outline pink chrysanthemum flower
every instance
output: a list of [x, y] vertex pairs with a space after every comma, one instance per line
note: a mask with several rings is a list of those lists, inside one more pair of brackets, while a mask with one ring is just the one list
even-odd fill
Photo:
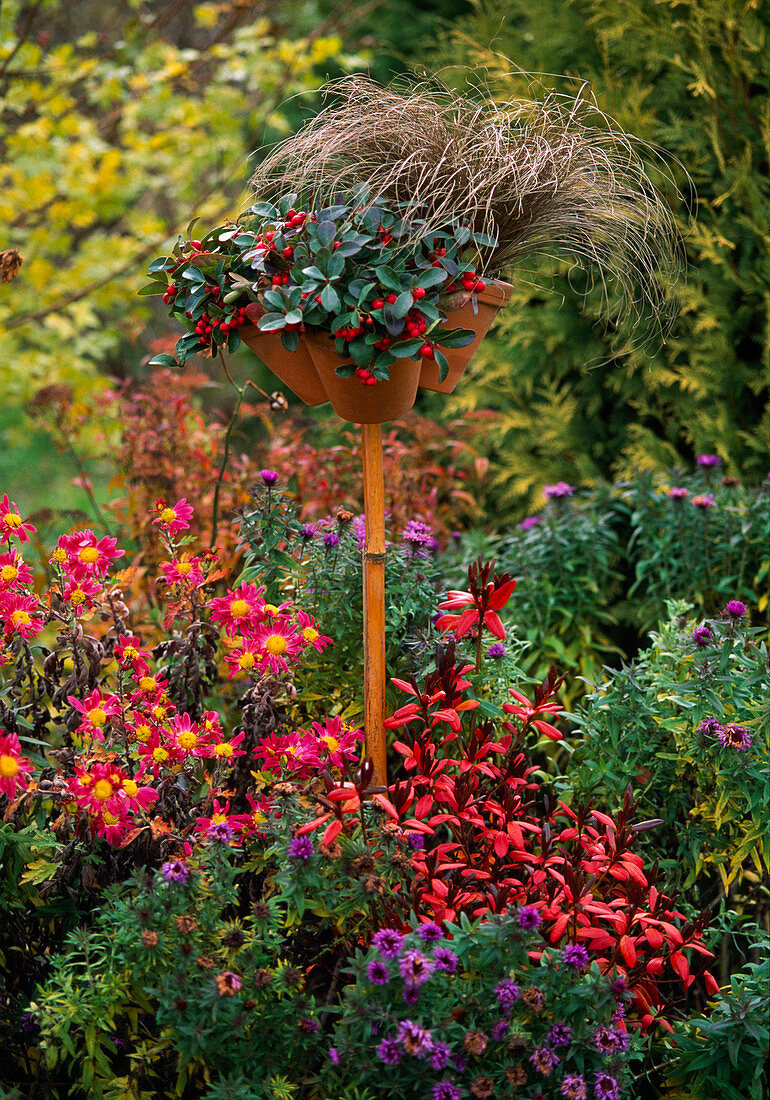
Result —
[[250, 815], [246, 814], [230, 814], [230, 804], [229, 800], [223, 804], [215, 797], [210, 817], [200, 817], [196, 818], [195, 832], [208, 833], [212, 826], [229, 826], [234, 836], [243, 832], [248, 823]]
[[44, 627], [44, 621], [40, 614], [40, 602], [36, 596], [13, 593], [0, 593], [0, 620], [2, 624], [4, 634], [9, 637], [16, 634], [28, 641], [41, 633]]
[[18, 790], [24, 790], [28, 787], [29, 777], [34, 770], [34, 766], [26, 756], [22, 755], [20, 742], [17, 735], [0, 730], [0, 793], [5, 793], [11, 800]]
[[226, 740], [221, 741], [214, 745], [209, 754], [213, 759], [225, 762], [229, 761], [238, 756], [245, 755], [245, 750], [241, 750], [236, 747], [245, 739], [245, 733], [242, 732], [228, 741]]
[[154, 727], [148, 740], [138, 743], [138, 753], [140, 761], [138, 775], [142, 776], [149, 771], [156, 780], [161, 772], [179, 763], [183, 756], [180, 750], [173, 741], [164, 737], [158, 729]]
[[[88, 528], [69, 535], [61, 535], [56, 549], [64, 552], [65, 558], [60, 563], [66, 572], [78, 579], [88, 576], [104, 578], [109, 570], [114, 560], [124, 555], [126, 551], [117, 549], [117, 540], [108, 536], [98, 539], [95, 533]], [[60, 562], [60, 556], [55, 555], [55, 559]]]
[[18, 507], [15, 502], [10, 502], [8, 496], [4, 494], [0, 506], [0, 543], [10, 543], [11, 539], [17, 537], [21, 543], [30, 541], [29, 534], [36, 532], [36, 528], [27, 522], [22, 520]]
[[285, 771], [290, 771], [299, 778], [308, 778], [318, 772], [322, 766], [318, 737], [303, 730], [299, 730], [283, 735], [274, 733], [260, 739], [260, 744], [254, 751], [254, 756], [263, 761], [262, 770], [280, 775]]
[[353, 728], [343, 723], [339, 716], [335, 716], [326, 720], [325, 726], [316, 722], [312, 722], [312, 730], [316, 738], [320, 755], [328, 754], [328, 762], [338, 768], [344, 768], [345, 762], [357, 760], [358, 756], [357, 742], [364, 740], [363, 730]]
[[142, 666], [135, 666], [131, 677], [137, 686], [137, 690], [132, 693], [131, 699], [132, 705], [142, 704], [151, 706], [164, 697], [165, 690], [168, 686], [168, 679], [154, 677], [147, 669], [140, 668]]
[[62, 600], [71, 607], [76, 615], [92, 610], [97, 604], [103, 588], [93, 577], [85, 576], [78, 578], [72, 576], [67, 579], [62, 595]]
[[202, 732], [211, 743], [215, 743], [221, 740], [224, 736], [224, 732], [218, 712], [212, 710], [204, 712], [199, 724]]
[[141, 640], [138, 636], [131, 634], [127, 635], [119, 634], [118, 644], [114, 648], [114, 655], [120, 666], [131, 668], [132, 677], [136, 680], [149, 673], [149, 654], [141, 650]]
[[75, 776], [68, 781], [68, 787], [79, 806], [92, 813], [100, 813], [105, 809], [114, 809], [120, 806], [119, 793], [128, 777], [124, 771], [110, 762], [94, 761], [87, 768], [81, 764], [75, 765]]
[[194, 508], [186, 503], [186, 498], [181, 498], [174, 506], [169, 506], [163, 498], [157, 498], [156, 503], [157, 516], [152, 523], [159, 524], [172, 536], [191, 527], [190, 521], [194, 513]]
[[90, 817], [90, 822], [93, 834], [104, 838], [112, 847], [119, 847], [127, 837], [134, 823], [128, 808], [125, 804], [118, 804], [109, 809], [105, 808], [100, 812]]
[[321, 653], [326, 646], [332, 644], [331, 638], [321, 635], [316, 624], [314, 617], [298, 609], [296, 618], [303, 642], [306, 647], [312, 647]]
[[32, 583], [33, 579], [32, 571], [15, 548], [0, 554], [0, 590], [9, 590], [23, 587]]
[[197, 723], [193, 722], [188, 713], [173, 716], [169, 723], [170, 739], [182, 755], [182, 759], [193, 757], [207, 757], [212, 755], [213, 750], [210, 738], [203, 734]]
[[169, 562], [162, 562], [161, 567], [165, 581], [169, 585], [189, 585], [194, 587], [203, 583], [204, 577], [201, 558], [184, 554], [179, 558], [175, 558]]
[[139, 785], [135, 778], [125, 777], [120, 792], [120, 801], [121, 805], [125, 804], [131, 812], [146, 811], [158, 800], [158, 793], [154, 788], [144, 785]]
[[263, 827], [269, 819], [272, 813], [272, 805], [269, 799], [264, 795], [258, 795], [257, 799], [247, 792], [247, 799], [251, 808], [251, 813], [247, 815], [243, 830], [245, 835], [263, 836]]
[[232, 650], [224, 658], [229, 670], [228, 675], [229, 680], [241, 673], [257, 677], [265, 666], [265, 661], [257, 643], [252, 640], [245, 640], [243, 645]]
[[88, 734], [100, 741], [104, 740], [103, 727], [109, 723], [111, 719], [121, 715], [122, 709], [119, 698], [115, 695], [104, 695], [97, 687], [82, 702], [73, 696], [68, 696], [69, 703], [84, 716], [76, 732]]
[[289, 619], [281, 618], [264, 624], [255, 631], [253, 639], [258, 651], [272, 672], [288, 671], [288, 662], [295, 660], [301, 653], [304, 647], [302, 638], [296, 633], [296, 626]]
[[258, 588], [252, 583], [244, 583], [237, 588], [228, 592], [224, 597], [211, 599], [210, 608], [212, 622], [221, 623], [229, 637], [238, 634], [249, 634], [263, 621], [265, 602], [261, 595], [265, 587]]

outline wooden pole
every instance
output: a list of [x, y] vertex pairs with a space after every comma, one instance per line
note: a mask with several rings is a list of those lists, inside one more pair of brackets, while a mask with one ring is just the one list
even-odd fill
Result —
[[384, 490], [381, 429], [379, 424], [362, 424], [362, 447], [366, 533], [363, 555], [363, 632], [364, 654], [364, 725], [366, 754], [372, 757], [374, 766], [373, 782], [375, 786], [387, 785], [385, 715], [385, 550]]

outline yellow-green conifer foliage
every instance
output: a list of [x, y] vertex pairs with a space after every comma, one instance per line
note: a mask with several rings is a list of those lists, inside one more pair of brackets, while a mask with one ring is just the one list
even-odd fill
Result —
[[[530, 81], [511, 66], [538, 74], [543, 89], [574, 87], [573, 81], [589, 80], [598, 106], [627, 131], [671, 154], [662, 161], [651, 147], [647, 161], [665, 189], [667, 173], [682, 191], [668, 188], [687, 247], [688, 277], [681, 289], [680, 316], [665, 346], [645, 348], [639, 332], [629, 334], [637, 349], [617, 354], [628, 335], [602, 319], [599, 290], [581, 273], [554, 262], [548, 271], [516, 273], [514, 295], [493, 337], [485, 341], [468, 378], [458, 389], [451, 411], [489, 406], [498, 411], [497, 430], [492, 432], [497, 490], [506, 504], [534, 502], [543, 484], [563, 479], [583, 483], [638, 467], [662, 467], [702, 452], [720, 453], [731, 472], [764, 479], [770, 450], [770, 348], [767, 329], [770, 312], [770, 171], [770, 48], [767, 6], [756, 0], [547, 0], [534, 6], [521, 0], [476, 0], [473, 14], [458, 21], [440, 53], [440, 60], [487, 72], [490, 88], [500, 97], [532, 92]], [[568, 84], [547, 74], [569, 74]]]
[[[0, 250], [18, 249], [24, 261], [16, 278], [0, 286], [0, 383], [6, 402], [22, 402], [44, 384], [67, 382], [79, 386], [98, 369], [113, 367], [120, 352], [143, 332], [147, 304], [137, 297], [148, 259], [169, 247], [195, 215], [207, 226], [238, 214], [249, 170], [248, 156], [266, 135], [285, 132], [289, 124], [279, 108], [293, 93], [318, 87], [332, 63], [341, 61], [342, 41], [331, 20], [303, 39], [280, 33], [290, 22], [283, 0], [258, 6], [221, 0], [200, 4], [124, 3], [96, 5], [84, 0], [68, 5], [62, 25], [62, 6], [53, 0], [32, 3], [4, 0], [0, 34]], [[137, 360], [147, 351], [137, 343], [132, 357]]]

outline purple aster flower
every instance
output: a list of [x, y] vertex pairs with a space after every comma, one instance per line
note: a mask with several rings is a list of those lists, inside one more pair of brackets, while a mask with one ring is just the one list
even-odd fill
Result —
[[385, 963], [380, 960], [373, 960], [368, 965], [368, 974], [369, 978], [374, 984], [381, 985], [387, 984], [390, 980], [390, 973]]
[[443, 945], [441, 945], [434, 950], [433, 961], [437, 969], [452, 973], [456, 971], [458, 967], [458, 961], [456, 956], [450, 948]]
[[490, 1036], [493, 1041], [498, 1042], [502, 1042], [507, 1036], [510, 1026], [510, 1020], [503, 1018], [494, 1023], [490, 1029]]
[[704, 512], [716, 506], [716, 502], [712, 494], [704, 494], [692, 498], [691, 504]]
[[721, 466], [722, 462], [721, 458], [717, 455], [713, 454], [702, 454], [697, 457], [697, 465], [706, 468], [715, 468]]
[[410, 847], [414, 851], [418, 851], [424, 849], [424, 837], [421, 833], [413, 832], [409, 832], [407, 835], [407, 841]]
[[510, 1010], [513, 1006], [520, 996], [520, 988], [512, 979], [505, 979], [496, 986], [494, 991], [499, 1005], [504, 1010]]
[[751, 746], [753, 738], [747, 728], [735, 724], [731, 723], [724, 726], [717, 732], [717, 737], [724, 748], [731, 748], [738, 752], [743, 752], [748, 750]]
[[595, 1080], [594, 1089], [596, 1100], [620, 1100], [620, 1092], [617, 1080], [605, 1071], [601, 1071], [595, 1074]]
[[467, 1066], [467, 1058], [463, 1055], [458, 1053], [452, 1055], [452, 1062], [458, 1073], [463, 1073]]
[[315, 526], [312, 524], [306, 524], [300, 527], [299, 534], [303, 541], [308, 542], [315, 538], [317, 532]]
[[432, 532], [429, 526], [421, 521], [417, 520], [409, 520], [406, 525], [402, 536], [403, 540], [409, 544], [415, 550], [421, 547], [426, 547], [431, 541], [433, 537]]
[[289, 858], [306, 861], [314, 854], [314, 850], [312, 840], [308, 837], [303, 835], [293, 838], [289, 845], [288, 852]]
[[627, 991], [628, 987], [627, 980], [623, 977], [617, 977], [611, 984], [611, 988], [613, 993], [616, 997], [620, 997]]
[[184, 884], [190, 876], [190, 870], [185, 863], [178, 860], [174, 860], [164, 863], [161, 867], [160, 872], [164, 879], [169, 883]]
[[504, 644], [500, 642], [495, 642], [488, 647], [486, 651], [487, 656], [493, 659], [499, 659], [505, 657], [506, 653], [506, 648]]
[[419, 1056], [430, 1051], [432, 1044], [432, 1038], [431, 1031], [422, 1027], [407, 1018], [398, 1025], [397, 1034], [397, 1039], [403, 1047], [406, 1052], [412, 1055]]
[[267, 469], [260, 470], [260, 476], [265, 486], [270, 487], [274, 486], [278, 481], [280, 476], [278, 472]]
[[235, 835], [232, 827], [229, 822], [225, 821], [212, 823], [208, 828], [207, 835], [210, 839], [220, 843], [227, 843], [233, 839]]
[[442, 1070], [447, 1066], [451, 1053], [451, 1047], [442, 1042], [434, 1042], [429, 1053], [429, 1063], [432, 1069], [437, 1070]]
[[573, 1028], [564, 1023], [560, 1022], [553, 1025], [547, 1033], [546, 1040], [553, 1048], [567, 1047], [571, 1043], [573, 1036]]
[[402, 999], [405, 1004], [416, 1004], [419, 999], [419, 987], [415, 984], [405, 983]]
[[332, 1064], [336, 1066], [340, 1064], [340, 1057], [339, 1053], [337, 1049], [333, 1047], [329, 1048], [327, 1053], [329, 1059]]
[[395, 1039], [387, 1038], [382, 1040], [377, 1049], [377, 1057], [384, 1063], [389, 1066], [395, 1066], [399, 1064], [402, 1056], [402, 1052], [401, 1048]]
[[545, 1076], [549, 1076], [556, 1065], [560, 1063], [561, 1059], [550, 1049], [546, 1047], [537, 1047], [530, 1056], [529, 1060], [538, 1072]]
[[572, 496], [574, 492], [574, 487], [563, 481], [561, 481], [553, 485], [546, 485], [543, 489], [543, 496], [549, 499], [555, 498], [558, 499]]
[[620, 1003], [613, 1011], [611, 1015], [611, 1022], [617, 1026], [626, 1019], [626, 1006]]
[[397, 957], [400, 951], [402, 944], [402, 938], [401, 933], [393, 929], [386, 928], [378, 931], [374, 936], [372, 940], [372, 945], [378, 952], [382, 958], [389, 959]]
[[517, 922], [522, 929], [533, 929], [538, 927], [542, 921], [541, 915], [535, 907], [531, 906], [524, 906], [518, 911], [517, 918]]
[[298, 1024], [299, 1029], [308, 1034], [319, 1032], [321, 1026], [319, 1021], [311, 1017], [303, 1017], [299, 1019]]
[[431, 1100], [460, 1100], [461, 1096], [460, 1089], [448, 1079], [434, 1084], [431, 1094]]
[[707, 647], [714, 638], [714, 633], [707, 625], [702, 625], [693, 629], [692, 636], [692, 640], [693, 644], [699, 647]]
[[577, 970], [586, 967], [589, 962], [589, 954], [587, 948], [581, 944], [569, 944], [563, 950], [562, 957], [565, 964]]
[[419, 985], [428, 980], [435, 967], [435, 962], [416, 950], [410, 949], [403, 953], [399, 961], [399, 969], [404, 981], [411, 985]]
[[323, 541], [324, 545], [328, 550], [338, 545], [340, 539], [338, 534], [332, 530], [323, 534]]
[[681, 501], [685, 499], [689, 496], [689, 490], [683, 487], [671, 487], [667, 494], [669, 499], [673, 501]]
[[423, 940], [428, 943], [437, 941], [443, 939], [444, 934], [439, 925], [432, 921], [428, 921], [420, 926], [418, 933]]
[[561, 1083], [560, 1088], [561, 1093], [565, 1100], [587, 1100], [587, 1088], [585, 1080], [580, 1074], [572, 1074], [564, 1077]]
[[600, 1025], [594, 1030], [593, 1037], [593, 1042], [595, 1047], [600, 1053], [609, 1054], [626, 1049], [629, 1041], [627, 1033], [616, 1028], [605, 1025]]
[[34, 1014], [28, 1011], [24, 1011], [20, 1017], [20, 1024], [22, 1032], [26, 1034], [31, 1034], [36, 1033], [40, 1030], [40, 1026]]
[[723, 617], [728, 617], [736, 621], [746, 614], [747, 608], [745, 604], [739, 600], [730, 600], [727, 604], [723, 612]]
[[702, 738], [719, 736], [722, 726], [716, 717], [711, 716], [703, 720], [695, 730], [696, 733], [700, 734]]
[[527, 517], [518, 523], [518, 528], [525, 531], [537, 526], [541, 521], [540, 515], [533, 515], [528, 517]]

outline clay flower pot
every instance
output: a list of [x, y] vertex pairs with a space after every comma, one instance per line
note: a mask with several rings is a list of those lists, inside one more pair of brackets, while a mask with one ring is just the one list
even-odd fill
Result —
[[401, 359], [390, 367], [390, 379], [370, 386], [361, 383], [357, 377], [340, 377], [334, 372], [341, 362], [334, 343], [329, 334], [306, 332], [303, 341], [310, 353], [318, 376], [322, 383], [334, 410], [342, 419], [361, 424], [377, 424], [399, 417], [411, 409], [416, 398], [420, 375], [420, 364], [411, 359]]
[[299, 348], [292, 353], [284, 348], [279, 335], [271, 332], [262, 332], [254, 325], [245, 325], [238, 331], [241, 339], [281, 381], [285, 383], [306, 405], [313, 406], [321, 405], [329, 400], [325, 389], [317, 374], [315, 366], [304, 338], [300, 340]]
[[441, 348], [448, 361], [449, 367], [447, 376], [443, 382], [439, 382], [439, 367], [435, 361], [427, 359], [422, 360], [419, 384], [424, 389], [444, 393], [453, 392], [500, 309], [508, 302], [513, 291], [513, 285], [503, 282], [490, 282], [485, 289], [476, 295], [479, 310], [474, 314], [471, 297], [460, 309], [447, 315], [446, 327], [470, 329], [476, 331], [476, 338], [469, 344], [460, 348]]

